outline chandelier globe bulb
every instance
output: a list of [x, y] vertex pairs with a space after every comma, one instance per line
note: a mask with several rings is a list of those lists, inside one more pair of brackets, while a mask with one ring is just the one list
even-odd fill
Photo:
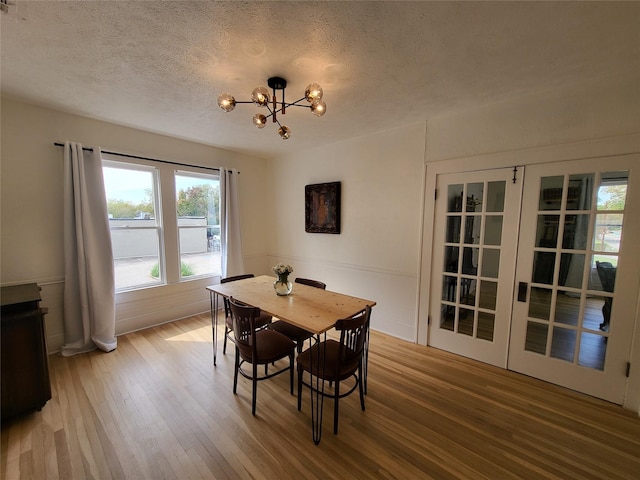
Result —
[[283, 140], [286, 140], [290, 138], [291, 134], [291, 129], [285, 125], [284, 125], [279, 128], [278, 133], [281, 136]]
[[323, 96], [323, 89], [319, 84], [315, 83], [311, 83], [306, 87], [305, 92], [305, 97], [308, 102], [312, 103], [317, 100], [321, 100]]
[[254, 115], [253, 119], [253, 123], [257, 128], [261, 129], [265, 127], [267, 122], [266, 116], [262, 114], [259, 113]]
[[217, 101], [218, 105], [223, 111], [228, 112], [233, 111], [236, 105], [236, 99], [231, 95], [227, 93], [223, 93], [219, 95]]
[[326, 112], [326, 103], [320, 100], [315, 100], [310, 107], [312, 112], [315, 116], [319, 117], [323, 116]]
[[257, 87], [252, 91], [251, 98], [252, 102], [258, 106], [261, 107], [267, 106], [270, 100], [270, 95], [268, 89], [265, 87]]

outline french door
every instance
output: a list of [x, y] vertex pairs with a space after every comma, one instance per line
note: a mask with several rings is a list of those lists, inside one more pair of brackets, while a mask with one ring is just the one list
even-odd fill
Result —
[[637, 255], [640, 235], [640, 185], [636, 166], [640, 164], [640, 155], [526, 166], [514, 174], [511, 168], [437, 176], [430, 312], [429, 345], [538, 378], [617, 403], [623, 403], [640, 278], [629, 259]]
[[434, 245], [432, 275], [432, 299], [430, 313], [429, 345], [498, 366], [506, 368], [509, 334], [509, 327], [515, 263], [522, 180], [513, 181], [514, 174], [510, 168], [477, 172], [439, 175], [436, 182], [437, 193], [434, 232]]
[[637, 155], [545, 165], [528, 166], [526, 172], [516, 278], [517, 284], [513, 312], [508, 368], [538, 378], [620, 404], [624, 401], [627, 371], [633, 332], [640, 273], [633, 271], [631, 259], [638, 254], [639, 237], [638, 214], [638, 172], [633, 170], [640, 163]]

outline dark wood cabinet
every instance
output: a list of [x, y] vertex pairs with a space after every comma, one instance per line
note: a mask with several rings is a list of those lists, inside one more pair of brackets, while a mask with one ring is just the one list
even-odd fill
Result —
[[40, 289], [35, 283], [0, 288], [1, 312], [1, 411], [2, 421], [35, 410], [40, 410], [51, 397], [44, 319], [47, 310], [40, 307]]

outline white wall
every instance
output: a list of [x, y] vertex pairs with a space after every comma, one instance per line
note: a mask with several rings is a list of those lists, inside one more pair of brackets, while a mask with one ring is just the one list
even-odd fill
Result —
[[[416, 331], [416, 302], [420, 247], [422, 191], [425, 144], [425, 124], [417, 124], [316, 149], [297, 153], [273, 162], [272, 170], [276, 219], [274, 248], [270, 251], [272, 264], [283, 262], [291, 264], [296, 276], [318, 279], [326, 283], [328, 289], [377, 301], [372, 314], [372, 328], [414, 342]], [[342, 202], [340, 234], [305, 233], [305, 185], [341, 181]]]
[[[263, 268], [255, 273], [265, 273], [267, 245], [262, 239], [271, 228], [269, 205], [265, 200], [273, 190], [269, 184], [268, 165], [263, 159], [252, 158], [218, 148], [172, 138], [64, 113], [23, 103], [15, 99], [3, 97], [1, 107], [1, 214], [0, 219], [1, 285], [35, 282], [42, 286], [42, 306], [50, 308], [46, 318], [47, 341], [50, 352], [57, 351], [63, 342], [62, 315], [62, 298], [64, 277], [62, 233], [63, 157], [62, 148], [53, 146], [54, 142], [69, 140], [109, 150], [204, 166], [235, 168], [240, 170], [240, 195], [244, 248], [249, 268]], [[214, 282], [210, 279], [191, 281], [152, 289], [118, 294], [116, 301], [116, 333], [119, 334], [209, 310], [209, 299], [204, 287]]]

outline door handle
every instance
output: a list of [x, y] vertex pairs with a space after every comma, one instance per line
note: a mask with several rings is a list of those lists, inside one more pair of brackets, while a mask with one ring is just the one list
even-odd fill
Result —
[[527, 300], [528, 283], [524, 282], [519, 282], [518, 289], [517, 301], [522, 302], [526, 302]]

